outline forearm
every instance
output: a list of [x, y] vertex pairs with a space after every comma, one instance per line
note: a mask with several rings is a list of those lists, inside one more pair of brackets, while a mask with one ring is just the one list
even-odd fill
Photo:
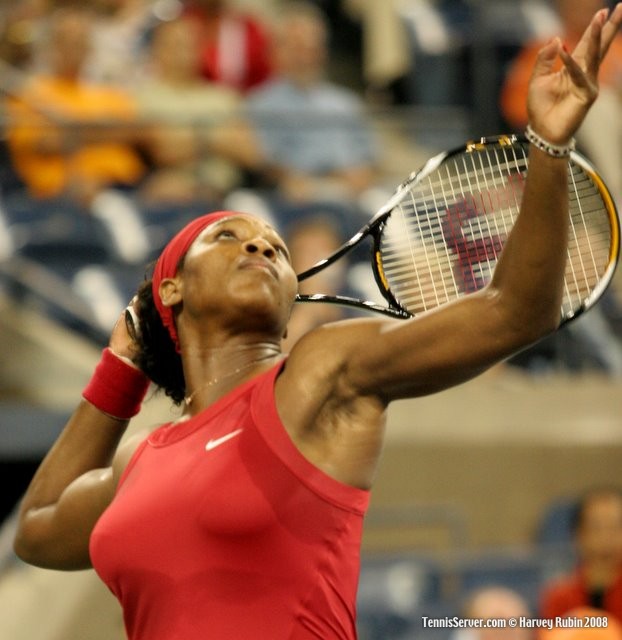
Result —
[[[508, 240], [491, 285], [491, 290], [498, 293], [505, 320], [511, 321], [513, 327], [532, 326], [534, 336], [554, 329], [559, 322], [567, 248], [568, 222], [568, 168], [566, 159], [553, 157], [534, 148], [538, 146], [557, 156], [576, 133], [598, 94], [598, 76], [599, 66], [622, 22], [622, 3], [618, 3], [610, 16], [605, 9], [597, 11], [571, 54], [557, 37], [539, 50], [531, 77], [527, 105], [529, 120], [533, 127], [528, 136], [531, 143], [530, 164], [519, 217]], [[560, 59], [564, 67], [557, 70]]]
[[552, 331], [559, 322], [567, 248], [568, 226], [568, 213], [567, 158], [554, 158], [531, 146], [529, 170], [522, 199], [520, 213], [508, 238], [494, 274], [491, 287], [497, 293], [510, 318], [519, 326], [526, 325], [538, 333]]

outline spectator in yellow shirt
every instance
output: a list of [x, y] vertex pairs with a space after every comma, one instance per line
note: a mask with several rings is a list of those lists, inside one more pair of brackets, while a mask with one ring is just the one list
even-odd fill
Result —
[[7, 135], [12, 160], [30, 195], [39, 198], [66, 197], [87, 204], [103, 188], [120, 185], [133, 186], [142, 178], [145, 168], [136, 147], [141, 132], [135, 121], [135, 107], [131, 98], [118, 88], [85, 83], [80, 75], [88, 52], [92, 23], [91, 14], [79, 8], [66, 8], [56, 12], [51, 16], [45, 45], [49, 71], [31, 75], [7, 104], [9, 119]]

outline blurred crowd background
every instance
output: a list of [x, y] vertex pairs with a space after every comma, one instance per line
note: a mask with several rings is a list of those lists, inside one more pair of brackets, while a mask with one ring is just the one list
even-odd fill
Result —
[[[524, 131], [526, 87], [537, 49], [556, 34], [572, 49], [594, 10], [614, 3], [584, 0], [4, 0], [0, 1], [0, 464], [4, 490], [0, 507], [0, 636], [17, 640], [96, 640], [121, 635], [119, 613], [89, 578], [34, 571], [17, 562], [10, 549], [13, 508], [45, 450], [61, 428], [113, 324], [168, 238], [193, 216], [218, 208], [248, 211], [270, 220], [287, 239], [298, 272], [330, 253], [363, 224], [411, 171], [435, 154], [479, 137]], [[622, 400], [622, 294], [619, 275], [595, 310], [497, 368], [480, 381], [441, 398], [400, 404], [389, 417], [392, 430], [369, 519], [359, 603], [361, 640], [420, 638], [426, 640], [536, 639], [532, 629], [478, 636], [422, 627], [422, 616], [562, 615], [581, 606], [598, 617], [604, 610], [622, 625]], [[622, 203], [622, 35], [602, 68], [600, 98], [578, 135], [578, 148], [598, 167], [618, 204]], [[348, 262], [306, 282], [304, 292], [343, 293], [376, 299], [363, 251]], [[287, 337], [290, 343], [313, 327], [352, 312], [324, 305], [297, 306]], [[28, 612], [48, 617], [48, 631], [34, 631]], [[550, 581], [581, 568], [561, 586]]]

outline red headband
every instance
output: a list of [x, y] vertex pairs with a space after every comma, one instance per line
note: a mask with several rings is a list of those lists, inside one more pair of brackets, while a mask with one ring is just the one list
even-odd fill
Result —
[[163, 279], [171, 278], [176, 275], [179, 263], [200, 233], [208, 226], [223, 218], [236, 215], [233, 211], [218, 211], [196, 218], [188, 224], [171, 239], [158, 258], [152, 277], [152, 289], [154, 302], [163, 323], [175, 345], [177, 352], [181, 351], [172, 307], [163, 305], [159, 292], [159, 288]]

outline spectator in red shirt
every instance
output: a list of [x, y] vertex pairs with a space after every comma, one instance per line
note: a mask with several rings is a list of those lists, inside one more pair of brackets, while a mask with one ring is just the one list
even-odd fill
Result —
[[604, 611], [622, 622], [622, 492], [616, 489], [593, 489], [582, 499], [577, 509], [575, 521], [575, 535], [579, 560], [578, 566], [573, 573], [554, 582], [545, 588], [541, 601], [541, 611], [542, 617], [554, 619], [558, 616], [565, 616], [571, 611], [581, 607], [590, 607]]
[[271, 71], [268, 35], [260, 21], [254, 16], [236, 12], [229, 5], [228, 0], [190, 0], [183, 13], [196, 19], [201, 26], [202, 52], [202, 71], [206, 79], [224, 84], [238, 90], [245, 91], [260, 84], [267, 79]]

